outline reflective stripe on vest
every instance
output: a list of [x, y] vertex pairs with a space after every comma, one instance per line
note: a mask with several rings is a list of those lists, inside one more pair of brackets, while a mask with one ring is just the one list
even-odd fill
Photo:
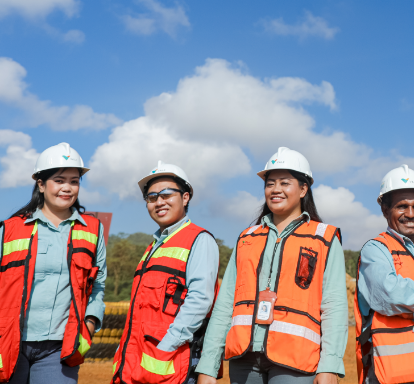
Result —
[[[269, 331], [279, 332], [282, 333], [289, 334], [305, 338], [319, 345], [321, 341], [320, 335], [310, 329], [303, 326], [298, 325], [280, 321], [273, 321], [269, 328]], [[253, 316], [251, 315], [239, 315], [232, 318], [231, 327], [236, 326], [252, 326]]]
[[[338, 228], [325, 224], [312, 221], [308, 223], [302, 222], [286, 237], [278, 240], [276, 246], [280, 249], [278, 269], [274, 286], [269, 288], [277, 293], [276, 305], [273, 310], [273, 320], [266, 332], [264, 351], [269, 361], [306, 373], [316, 372], [320, 356], [321, 334], [321, 307], [324, 272], [330, 248], [335, 237], [340, 238]], [[260, 276], [257, 272], [262, 264], [270, 230], [268, 226], [256, 225], [242, 232], [236, 245], [237, 278], [231, 326], [226, 339], [225, 356], [227, 360], [241, 356], [251, 347], [255, 316], [257, 311], [257, 287]], [[283, 345], [289, 345], [288, 349], [280, 347]]]
[[[24, 239], [17, 239], [9, 242], [5, 242], [3, 246], [3, 257], [8, 255], [14, 252], [24, 251], [29, 249], [30, 242], [31, 238], [28, 238]], [[32, 231], [32, 237], [37, 231], [38, 225], [36, 220], [34, 227]]]
[[373, 348], [373, 352], [375, 357], [388, 356], [401, 355], [410, 353], [414, 353], [414, 342], [411, 342], [411, 343], [395, 345], [387, 345], [377, 346]]
[[171, 375], [175, 373], [174, 365], [174, 361], [162, 361], [150, 356], [145, 353], [142, 353], [141, 366], [148, 371], [155, 374], [160, 375]]
[[[371, 316], [363, 317], [359, 306], [358, 285], [360, 274], [360, 257], [358, 261], [357, 280], [354, 303], [357, 343], [356, 347], [358, 379], [360, 384], [364, 383], [372, 362], [374, 363], [374, 372], [380, 383], [399, 383], [414, 382], [414, 365], [409, 363], [414, 357], [414, 347], [414, 321], [400, 316], [385, 316], [375, 312], [371, 312]], [[407, 248], [389, 233], [383, 232], [375, 240], [385, 245], [393, 258], [394, 266], [398, 276], [414, 280], [414, 260]]]

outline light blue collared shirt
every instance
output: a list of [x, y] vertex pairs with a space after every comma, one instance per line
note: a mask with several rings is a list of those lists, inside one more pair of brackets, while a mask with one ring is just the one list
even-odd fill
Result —
[[[370, 308], [379, 313], [386, 316], [390, 316], [414, 312], [414, 280], [408, 278], [404, 278], [396, 273], [392, 256], [387, 247], [378, 241], [370, 240], [364, 246], [361, 251], [361, 261], [358, 284], [358, 299], [361, 311], [364, 316], [368, 316]], [[414, 244], [409, 238], [400, 234], [388, 227], [386, 231], [393, 235], [408, 249], [410, 253], [414, 256]]]
[[[33, 283], [24, 324], [22, 341], [62, 340], [69, 315], [71, 296], [69, 281], [69, 271], [67, 261], [67, 244], [72, 221], [77, 220], [86, 226], [85, 222], [77, 210], [73, 210], [72, 216], [68, 219], [61, 222], [57, 228], [45, 217], [42, 211], [37, 209], [32, 218], [26, 220], [27, 223], [37, 220], [38, 224], [38, 246]], [[85, 316], [94, 316], [98, 319], [97, 330], [101, 328], [105, 307], [103, 302], [106, 274], [106, 251], [103, 233], [103, 227], [101, 223], [99, 240], [97, 246], [97, 258], [96, 265], [99, 269], [88, 304]], [[3, 231], [3, 226], [0, 230], [0, 246], [3, 246], [1, 242]]]
[[[157, 348], [168, 352], [172, 352], [185, 343], [193, 341], [193, 335], [201, 326], [212, 306], [214, 299], [214, 292], [217, 276], [219, 264], [219, 252], [217, 244], [214, 238], [207, 233], [202, 233], [196, 239], [192, 247], [187, 264], [186, 281], [188, 292], [184, 302], [174, 321], [170, 326], [167, 333], [158, 345]], [[189, 220], [187, 215], [183, 219], [163, 231], [158, 230], [153, 235], [156, 242], [151, 252], [151, 255], [158, 248], [169, 235], [179, 228]]]

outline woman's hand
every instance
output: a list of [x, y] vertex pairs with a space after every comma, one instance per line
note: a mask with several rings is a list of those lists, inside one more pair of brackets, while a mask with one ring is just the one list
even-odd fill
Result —
[[197, 382], [197, 384], [215, 384], [217, 383], [217, 379], [211, 376], [210, 376], [203, 374], [199, 374]]
[[86, 325], [88, 329], [91, 336], [92, 338], [95, 332], [96, 324], [96, 318], [93, 316], [88, 316], [85, 318], [85, 322], [86, 320], [90, 320], [86, 322]]
[[331, 373], [319, 373], [320, 374], [317, 374], [315, 380], [314, 378], [313, 384], [336, 384], [338, 383], [337, 374]]

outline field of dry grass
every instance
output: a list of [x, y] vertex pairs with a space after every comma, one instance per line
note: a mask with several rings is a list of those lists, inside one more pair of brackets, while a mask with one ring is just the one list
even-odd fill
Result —
[[[109, 384], [111, 379], [112, 367], [112, 362], [95, 362], [91, 363], [89, 362], [82, 365], [80, 372], [79, 384]], [[355, 358], [355, 327], [349, 327], [349, 335], [347, 348], [344, 359], [346, 372], [346, 378], [341, 380], [341, 384], [357, 384], [357, 378]], [[230, 382], [228, 378], [228, 365], [226, 362], [225, 367], [225, 377], [218, 382], [221, 384], [229, 384]]]

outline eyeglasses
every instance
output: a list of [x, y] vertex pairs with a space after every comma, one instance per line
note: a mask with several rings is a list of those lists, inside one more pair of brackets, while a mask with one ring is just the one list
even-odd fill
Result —
[[172, 188], [167, 188], [157, 193], [155, 192], [148, 193], [145, 197], [144, 195], [144, 200], [148, 203], [155, 203], [160, 195], [163, 200], [166, 200], [170, 198], [175, 192], [184, 193], [183, 191], [178, 189]]

